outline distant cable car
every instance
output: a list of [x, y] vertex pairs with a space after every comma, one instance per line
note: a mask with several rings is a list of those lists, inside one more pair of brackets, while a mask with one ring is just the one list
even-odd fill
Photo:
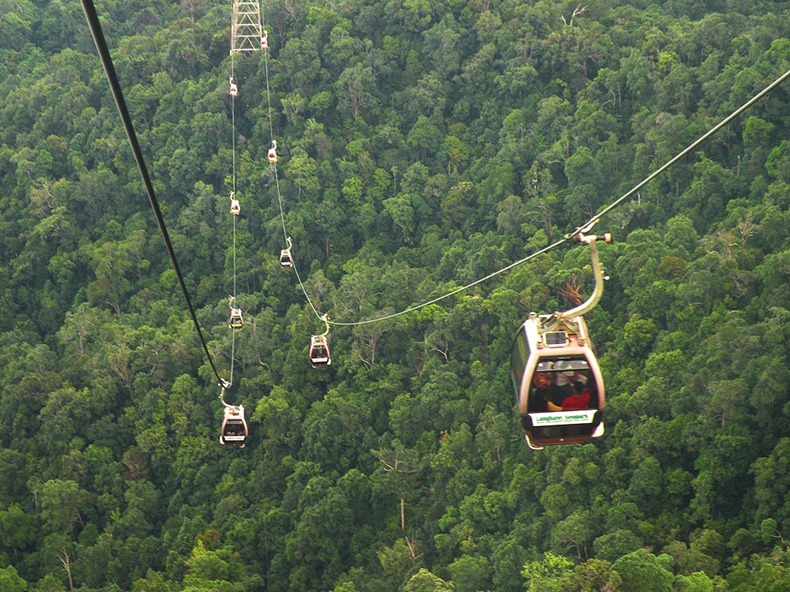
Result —
[[231, 308], [231, 312], [229, 322], [229, 327], [234, 330], [241, 330], [244, 323], [242, 313], [240, 308]]
[[239, 215], [240, 213], [240, 205], [239, 200], [235, 199], [231, 199], [230, 213], [234, 214], [235, 215]]
[[228, 297], [228, 302], [231, 313], [230, 311], [229, 327], [234, 330], [241, 330], [243, 326], [244, 322], [242, 313], [241, 309], [234, 306], [235, 302], [235, 298], [232, 295]]
[[326, 324], [326, 331], [320, 335], [312, 335], [309, 354], [311, 364], [314, 368], [327, 366], [331, 365], [331, 356], [327, 337], [329, 330], [329, 322], [328, 317], [326, 314], [321, 317]]
[[243, 326], [244, 322], [242, 313], [241, 309], [234, 306], [235, 303], [235, 299], [233, 295], [228, 296], [228, 303], [230, 310], [229, 327], [234, 330], [240, 330]]
[[248, 429], [243, 406], [235, 406], [226, 404], [224, 408], [224, 414], [219, 441], [223, 446], [244, 447], [248, 436]]
[[311, 337], [310, 356], [310, 362], [313, 367], [331, 366], [331, 359], [328, 341], [325, 335], [315, 335]]
[[596, 240], [612, 241], [610, 235], [598, 236], [579, 234], [576, 239], [589, 245], [596, 285], [593, 294], [586, 302], [566, 312], [540, 315], [532, 312], [517, 332], [511, 352], [511, 373], [516, 395], [516, 402], [528, 445], [535, 450], [550, 445], [583, 443], [604, 433], [602, 414], [605, 402], [604, 381], [591, 343], [583, 316], [597, 304], [603, 292], [604, 278], [596, 247]]
[[260, 43], [261, 49], [266, 49], [269, 47], [268, 40], [268, 31], [264, 30], [263, 32], [263, 36], [261, 37], [261, 41]]
[[233, 82], [232, 76], [229, 80], [230, 84], [230, 88], [229, 93], [232, 97], [236, 97], [238, 94], [238, 89], [236, 83]]
[[268, 161], [271, 163], [276, 163], [277, 161], [277, 155], [276, 151], [277, 147], [277, 143], [276, 140], [272, 140], [272, 146], [273, 147], [268, 150]]
[[293, 267], [293, 260], [291, 252], [292, 242], [291, 237], [287, 237], [287, 248], [281, 250], [280, 257], [280, 263], [282, 267], [287, 268]]

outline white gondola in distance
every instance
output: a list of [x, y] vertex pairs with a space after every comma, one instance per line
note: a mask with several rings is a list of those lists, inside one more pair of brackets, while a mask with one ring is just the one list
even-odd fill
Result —
[[291, 250], [293, 243], [291, 237], [286, 237], [287, 248], [281, 250], [280, 255], [280, 263], [283, 268], [288, 268], [293, 267], [294, 264], [292, 255]]
[[224, 409], [223, 421], [219, 440], [222, 445], [237, 447], [244, 447], [248, 436], [248, 429], [243, 406], [238, 406], [226, 405]]

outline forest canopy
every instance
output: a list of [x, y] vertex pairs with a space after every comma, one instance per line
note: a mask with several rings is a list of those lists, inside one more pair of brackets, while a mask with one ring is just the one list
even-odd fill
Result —
[[[588, 249], [569, 243], [449, 298], [389, 321], [331, 328], [332, 366], [314, 370], [307, 359], [310, 336], [325, 330], [291, 271], [280, 267], [285, 225], [310, 302], [338, 323], [376, 319], [448, 293], [538, 251], [590, 219], [790, 68], [790, 6], [784, 1], [349, 0], [263, 1], [269, 49], [230, 57], [231, 0], [100, 0], [97, 10], [191, 299], [220, 373], [235, 372], [228, 399], [246, 408], [251, 436], [244, 450], [217, 443], [222, 414], [219, 391], [176, 280], [80, 5], [76, 0], [0, 0], [0, 516], [0, 590], [44, 592], [474, 591], [769, 592], [790, 589], [790, 419], [788, 345], [790, 334], [790, 105], [787, 81], [600, 221], [595, 231], [613, 233], [615, 241], [598, 249], [609, 277], [602, 300], [586, 318], [606, 382], [605, 435], [589, 444], [529, 450], [516, 414], [508, 362], [514, 332], [530, 312], [565, 310], [593, 289]], [[228, 327], [228, 295], [236, 292], [246, 325], [234, 338]], [[278, 145], [277, 178], [267, 159], [273, 133]], [[227, 209], [231, 189], [242, 204], [236, 223]], [[230, 75], [239, 84], [233, 115], [227, 86]]]

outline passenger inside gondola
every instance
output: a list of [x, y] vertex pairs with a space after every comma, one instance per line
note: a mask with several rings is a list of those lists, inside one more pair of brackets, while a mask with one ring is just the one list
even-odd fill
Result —
[[323, 344], [319, 343], [313, 349], [312, 353], [312, 357], [313, 361], [319, 363], [325, 361], [328, 357], [326, 348]]
[[569, 364], [564, 360], [551, 360], [544, 362], [540, 362], [536, 371], [533, 376], [528, 401], [528, 413], [554, 412], [566, 410], [593, 409], [598, 409], [598, 398], [596, 393], [594, 381], [591, 381], [588, 370], [578, 368], [578, 362]]
[[[574, 394], [572, 384], [576, 381], [581, 381], [586, 385], [588, 381], [588, 377], [581, 371], [573, 367], [573, 364], [567, 361], [561, 360], [556, 363], [555, 367], [558, 371], [556, 373], [555, 385], [560, 401]], [[554, 402], [559, 404], [559, 401]]]
[[245, 431], [244, 426], [241, 420], [229, 420], [226, 424], [224, 432], [224, 436], [228, 437], [239, 436], [245, 436]]
[[554, 394], [554, 381], [553, 374], [549, 372], [536, 372], [533, 378], [532, 388], [529, 397], [529, 412], [544, 412], [548, 411], [548, 404], [551, 400]]
[[590, 407], [591, 392], [581, 380], [577, 380], [572, 385], [572, 394], [562, 400], [561, 405], [557, 405], [550, 401], [546, 404], [549, 411], [563, 411], [587, 409]]

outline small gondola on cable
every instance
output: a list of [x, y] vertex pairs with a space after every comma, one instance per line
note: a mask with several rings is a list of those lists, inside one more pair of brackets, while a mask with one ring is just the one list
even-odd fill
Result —
[[244, 325], [244, 321], [241, 309], [234, 306], [235, 300], [234, 296], [229, 296], [229, 309], [230, 307], [229, 328], [235, 331], [240, 331]]
[[237, 406], [229, 405], [224, 408], [224, 414], [220, 438], [220, 443], [227, 446], [244, 447], [248, 436], [248, 428], [245, 417], [244, 406]]
[[518, 330], [511, 350], [511, 373], [516, 395], [516, 402], [528, 445], [535, 450], [545, 446], [588, 442], [592, 438], [601, 436], [604, 431], [602, 412], [605, 402], [604, 382], [583, 316], [597, 305], [603, 292], [604, 277], [596, 246], [596, 240], [612, 241], [610, 235], [597, 236], [580, 233], [574, 238], [590, 247], [595, 284], [594, 292], [587, 301], [568, 311], [540, 315], [533, 312]]
[[231, 311], [229, 321], [229, 328], [238, 331], [242, 329], [244, 323], [243, 318], [242, 312], [240, 308], [232, 308]]
[[231, 405], [225, 402], [224, 398], [225, 390], [230, 387], [230, 383], [224, 381], [220, 384], [221, 390], [219, 397], [224, 407], [223, 418], [219, 440], [222, 445], [243, 448], [246, 444], [246, 440], [248, 436], [248, 427], [245, 416], [244, 407], [240, 405]]
[[329, 324], [328, 316], [325, 313], [321, 318], [326, 324], [326, 329], [323, 334], [311, 336], [309, 355], [311, 365], [315, 368], [320, 367], [330, 366], [332, 362], [330, 352], [328, 340]]
[[293, 267], [293, 260], [291, 251], [292, 245], [292, 241], [291, 237], [287, 237], [286, 241], [287, 243], [287, 248], [281, 250], [280, 255], [280, 265], [284, 268], [288, 268]]

